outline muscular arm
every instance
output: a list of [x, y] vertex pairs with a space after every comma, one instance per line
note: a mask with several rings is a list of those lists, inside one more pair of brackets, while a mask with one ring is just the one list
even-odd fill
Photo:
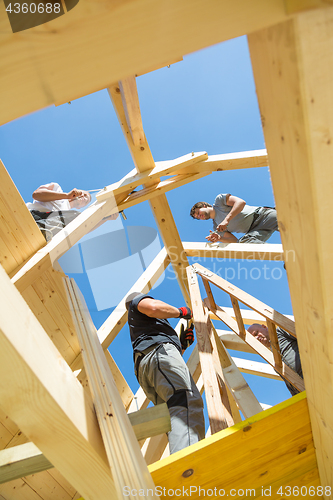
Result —
[[174, 318], [178, 318], [180, 314], [179, 309], [168, 304], [162, 301], [149, 298], [143, 298], [139, 303], [137, 307], [138, 311], [150, 317], [161, 319]]
[[33, 199], [37, 201], [44, 202], [59, 200], [66, 199], [70, 200], [75, 198], [81, 194], [81, 191], [75, 188], [68, 193], [61, 192], [57, 192], [53, 191], [54, 183], [49, 186], [41, 186], [37, 189], [36, 189], [32, 195]]
[[225, 231], [230, 221], [231, 220], [242, 211], [246, 204], [246, 202], [242, 199], [238, 197], [228, 194], [226, 197], [226, 204], [231, 207], [232, 207], [230, 211], [226, 217], [224, 219], [217, 227], [217, 231]]

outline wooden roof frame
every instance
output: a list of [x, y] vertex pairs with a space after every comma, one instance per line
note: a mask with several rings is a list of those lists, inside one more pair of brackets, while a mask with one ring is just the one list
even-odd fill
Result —
[[[38, 27], [12, 39], [2, 61], [11, 71], [0, 71], [0, 89], [5, 102], [1, 120], [5, 122], [53, 103], [65, 102], [99, 89], [108, 87], [131, 151], [138, 172], [153, 171], [155, 165], [137, 115], [136, 97], [132, 76], [161, 65], [200, 48], [247, 33], [261, 114], [284, 252], [296, 252], [297, 259], [286, 264], [307, 393], [307, 397], [321, 483], [325, 485], [333, 485], [331, 465], [333, 461], [333, 416], [327, 401], [333, 400], [333, 358], [332, 305], [333, 271], [331, 252], [333, 245], [333, 232], [326, 229], [333, 209], [333, 173], [331, 168], [333, 123], [332, 98], [333, 60], [333, 9], [331, 0], [266, 0], [212, 2], [183, 0], [167, 6], [150, 0], [128, 1], [125, 6], [113, 6], [106, 10], [89, 0], [54, 22], [59, 29], [53, 34], [59, 42], [54, 50], [52, 37], [45, 38], [42, 45], [38, 39], [45, 28]], [[166, 250], [175, 245], [179, 259], [171, 264], [176, 266], [178, 281], [185, 298], [189, 299], [185, 276], [186, 256], [164, 194], [168, 187], [179, 185], [206, 173], [196, 172], [191, 165], [186, 172], [163, 184], [147, 179], [144, 192], [126, 201], [131, 204], [141, 196], [150, 201]], [[11, 279], [22, 292], [67, 249], [70, 235], [76, 242], [88, 227], [116, 209], [114, 203], [106, 201], [92, 207], [70, 228], [73, 233], [61, 236], [37, 252]], [[165, 17], [165, 28], [152, 45], [150, 35]], [[1, 32], [8, 36], [8, 22], [1, 2]], [[88, 52], [98, 71], [89, 71]], [[121, 47], [116, 51], [104, 51], [106, 44]], [[75, 49], [77, 57], [75, 72], [72, 67], [72, 54]], [[27, 57], [26, 40], [35, 57]], [[10, 285], [3, 276], [1, 280], [12, 294]], [[94, 35], [97, 28], [100, 34], [99, 40]], [[80, 21], [77, 31], [71, 28]], [[48, 57], [52, 49], [54, 58]], [[86, 79], [87, 71], [92, 75]]]

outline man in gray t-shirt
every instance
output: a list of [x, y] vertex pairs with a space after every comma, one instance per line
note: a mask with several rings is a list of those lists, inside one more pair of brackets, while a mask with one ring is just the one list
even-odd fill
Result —
[[[205, 238], [211, 242], [221, 241], [227, 243], [235, 242], [246, 243], [263, 243], [268, 240], [274, 231], [278, 230], [277, 217], [275, 208], [264, 207], [248, 206], [245, 201], [238, 197], [228, 194], [219, 194], [216, 198], [213, 206], [205, 202], [198, 202], [191, 208], [190, 215], [194, 218], [200, 220], [205, 220], [212, 219], [214, 231], [210, 231], [210, 235]], [[239, 240], [234, 236], [233, 232], [240, 233], [246, 233]]]

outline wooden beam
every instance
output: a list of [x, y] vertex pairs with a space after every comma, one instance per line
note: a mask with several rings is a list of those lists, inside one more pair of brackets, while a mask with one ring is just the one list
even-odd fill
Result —
[[[134, 397], [133, 393], [128, 384], [122, 373], [115, 362], [110, 353], [107, 349], [103, 351], [110, 370], [121, 398], [123, 404], [126, 411], [130, 406]], [[75, 374], [83, 387], [88, 388], [89, 384], [88, 377], [83, 366], [82, 369], [78, 369], [80, 373], [75, 373]], [[73, 363], [75, 363], [75, 361], [78, 366], [78, 360], [76, 359]], [[81, 355], [80, 358], [81, 361]]]
[[208, 157], [207, 153], [203, 152], [204, 153], [191, 153], [176, 159], [169, 162], [167, 166], [160, 166], [161, 162], [157, 162], [155, 167], [147, 171], [140, 173], [135, 172], [132, 174], [125, 177], [119, 181], [111, 185], [107, 186], [96, 195], [96, 198], [99, 202], [104, 201], [111, 196], [116, 196], [123, 193], [128, 194], [138, 186], [158, 179], [163, 176], [172, 175], [176, 173], [181, 175], [188, 174], [200, 173], [197, 168], [185, 168], [190, 166], [192, 167]]
[[[248, 418], [263, 410], [252, 391], [236, 366], [220, 340], [214, 326], [212, 325], [214, 337], [216, 342], [219, 358], [223, 372], [225, 381], [229, 389], [229, 392], [236, 402], [245, 417]], [[213, 302], [206, 298], [204, 302], [207, 306]]]
[[133, 427], [137, 440], [141, 440], [158, 435], [168, 433], [171, 429], [171, 424], [169, 411], [166, 402], [149, 408], [144, 409], [128, 414], [129, 419]]
[[331, 6], [333, 5], [333, 1], [331, 0], [285, 0], [286, 6], [286, 13], [291, 14], [307, 10], [326, 7]]
[[250, 360], [238, 358], [239, 357], [232, 357], [233, 361], [239, 370], [240, 372], [259, 376], [281, 381], [282, 380], [278, 373], [274, 369], [274, 368], [266, 363], [258, 362]]
[[[189, 303], [188, 285], [186, 275], [186, 269], [188, 262], [183, 250], [183, 247], [165, 194], [161, 194], [157, 196], [150, 203], [153, 214], [167, 252], [171, 259], [171, 263], [176, 277], [186, 303]], [[121, 94], [121, 90], [119, 84], [114, 84], [108, 90], [111, 98], [131, 154], [138, 174], [155, 168], [155, 163], [146, 140], [139, 145], [133, 143], [126, 119], [126, 114], [124, 108], [124, 101], [127, 97]], [[140, 113], [139, 102], [132, 102], [131, 107], [135, 109], [137, 113]], [[151, 188], [151, 182], [148, 182], [144, 185], [147, 189]], [[197, 174], [193, 177], [199, 178], [202, 174]], [[132, 98], [137, 99], [137, 95], [132, 94]], [[183, 183], [189, 182], [185, 176]]]
[[[74, 280], [67, 278], [65, 280], [72, 314], [81, 348], [84, 365], [89, 381], [89, 387], [94, 401], [94, 405], [111, 471], [114, 479], [116, 493], [115, 497], [119, 500], [123, 498], [124, 487], [146, 490], [154, 486], [141, 453], [133, 430], [123, 405], [97, 335], [96, 330], [83, 297]], [[139, 417], [141, 425], [143, 420]]]
[[187, 269], [193, 314], [201, 368], [204, 382], [205, 394], [210, 425], [212, 434], [228, 427], [228, 421], [230, 414], [224, 406], [220, 395], [220, 391], [213, 360], [213, 347], [211, 343], [209, 329], [212, 326], [208, 324], [209, 317], [205, 315], [202, 303], [197, 276], [190, 265]]
[[240, 338], [243, 340], [244, 340], [245, 336], [245, 328], [243, 319], [241, 313], [238, 301], [234, 297], [230, 297], [231, 299], [232, 304], [234, 312], [235, 317], [238, 325]]
[[137, 88], [135, 78], [135, 76], [133, 76], [122, 80], [119, 84], [126, 120], [127, 126], [130, 132], [133, 144], [137, 147], [146, 142], [145, 134], [144, 134], [139, 103]]
[[53, 466], [44, 456], [40, 450], [32, 443], [28, 443], [16, 446], [0, 451], [0, 484], [43, 471], [52, 468]]
[[[298, 341], [318, 462], [321, 484], [333, 487], [333, 478], [331, 464], [333, 460], [333, 415], [327, 402], [333, 398], [333, 275], [333, 264], [331, 256], [333, 245], [333, 232], [326, 228], [331, 227], [333, 172], [332, 168], [333, 128], [333, 108], [330, 104], [333, 100], [333, 7], [300, 13], [291, 21], [257, 33], [248, 37], [265, 137], [270, 159], [270, 170], [278, 214], [281, 237], [284, 249], [295, 251], [297, 259], [287, 264], [287, 270], [292, 304], [298, 331]], [[307, 237], [310, 228], [311, 237]]]
[[[214, 155], [209, 155], [207, 159], [197, 163], [195, 167], [191, 168], [190, 165], [175, 172], [179, 173], [190, 173], [194, 171], [199, 172], [207, 171], [208, 172], [233, 170], [238, 169], [267, 167], [269, 165], [268, 160], [267, 152], [264, 148], [263, 150], [257, 150], [242, 152]], [[172, 160], [156, 162], [156, 166], [162, 168], [162, 167], [166, 168], [172, 165]]]
[[[259, 341], [255, 338], [246, 330], [246, 335], [244, 340], [266, 361], [273, 367], [285, 378], [300, 391], [304, 391], [304, 383], [303, 379], [284, 363], [282, 363], [282, 368], [276, 366], [272, 352]], [[239, 331], [238, 326], [236, 321], [232, 318], [222, 309], [217, 305], [215, 310], [213, 310], [214, 314], [222, 321], [233, 331], [239, 336]]]
[[260, 244], [232, 243], [219, 243], [211, 244], [203, 242], [183, 242], [183, 246], [186, 254], [189, 257], [200, 257], [226, 259], [242, 259], [247, 261], [252, 260], [261, 260], [284, 261], [284, 256], [282, 246], [281, 244], [271, 244], [267, 243], [264, 245]]
[[[3, 107], [1, 115], [1, 124], [55, 103], [64, 103], [102, 89], [115, 82], [132, 75], [143, 73], [190, 53], [220, 42], [252, 32], [287, 19], [283, 0], [251, 0], [241, 0], [235, 5], [231, 2], [213, 2], [185, 0], [170, 5], [149, 0], [127, 1], [126, 5], [120, 4], [106, 6], [91, 0], [79, 3], [68, 13], [48, 23], [25, 31], [23, 36], [13, 36], [3, 2], [0, 6], [0, 45], [6, 44], [6, 51], [2, 53], [0, 83]], [[48, 37], [49, 30], [52, 29], [52, 36]]]
[[175, 189], [195, 180], [199, 179], [206, 175], [205, 173], [198, 173], [196, 174], [191, 174], [177, 175], [169, 179], [163, 180], [164, 181], [159, 180], [148, 187], [146, 187], [129, 195], [126, 199], [118, 204], [118, 210], [124, 210], [145, 201], [161, 197], [165, 193], [171, 190]]
[[294, 322], [267, 305], [220, 277], [216, 274], [210, 271], [209, 271], [199, 264], [195, 264], [192, 266], [195, 271], [205, 279], [214, 284], [227, 293], [232, 297], [236, 298], [246, 305], [250, 307], [263, 316], [268, 320], [272, 321], [279, 326], [294, 336], [296, 336]]
[[67, 480], [71, 484], [87, 498], [103, 499], [115, 493], [113, 480], [108, 465], [102, 440], [92, 402], [33, 314], [2, 268], [0, 268], [0, 372], [1, 380], [0, 391], [1, 407]]
[[282, 368], [282, 361], [279, 344], [275, 324], [271, 321], [267, 320], [266, 322], [270, 341], [271, 349], [273, 354], [275, 366], [275, 368]]
[[[250, 325], [254, 323], [257, 323], [266, 324], [266, 318], [265, 318], [260, 314], [252, 310], [240, 309], [243, 320], [246, 325]], [[233, 308], [222, 306], [224, 311], [228, 313], [231, 317], [235, 318]], [[292, 315], [283, 315], [292, 321], [294, 321], [294, 316]]]
[[[29, 442], [24, 444], [11, 447], [0, 451], [0, 484], [47, 470], [54, 467], [51, 463], [33, 443]], [[150, 437], [171, 431], [170, 417], [167, 405], [164, 403], [154, 407], [134, 412], [128, 415], [131, 424], [137, 440], [146, 439]]]
[[24, 262], [28, 260], [32, 255], [46, 244], [45, 240], [27, 208], [20, 194], [1, 160], [0, 161], [0, 263], [4, 268], [8, 275], [12, 276]]
[[[251, 347], [236, 334], [232, 332], [224, 330], [217, 329], [217, 332], [220, 339], [225, 347], [230, 350], [234, 350], [238, 351], [256, 353]], [[226, 308], [222, 309], [226, 310]]]

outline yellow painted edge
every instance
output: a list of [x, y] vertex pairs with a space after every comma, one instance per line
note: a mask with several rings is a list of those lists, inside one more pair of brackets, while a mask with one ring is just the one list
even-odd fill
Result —
[[173, 463], [184, 457], [202, 449], [222, 439], [235, 433], [249, 425], [251, 425], [264, 419], [305, 399], [306, 399], [306, 391], [304, 391], [284, 401], [245, 420], [228, 428], [218, 432], [211, 436], [171, 455], [148, 466], [149, 473], [153, 473], [155, 471]]

